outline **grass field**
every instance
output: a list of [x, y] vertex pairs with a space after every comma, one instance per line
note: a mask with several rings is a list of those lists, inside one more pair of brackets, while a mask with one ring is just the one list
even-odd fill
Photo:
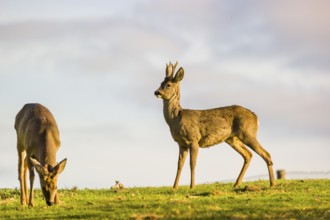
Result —
[[218, 183], [198, 185], [193, 191], [186, 186], [181, 186], [178, 191], [174, 191], [169, 187], [143, 187], [129, 188], [118, 191], [107, 189], [63, 189], [59, 190], [61, 202], [59, 206], [47, 207], [40, 190], [36, 190], [35, 196], [35, 208], [21, 207], [19, 200], [19, 189], [0, 189], [0, 219], [330, 219], [330, 179], [325, 180], [280, 180], [275, 188], [270, 189], [267, 181], [246, 182], [240, 189], [234, 189], [231, 184]]

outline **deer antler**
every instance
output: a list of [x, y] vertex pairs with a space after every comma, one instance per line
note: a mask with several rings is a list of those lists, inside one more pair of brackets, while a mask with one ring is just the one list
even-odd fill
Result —
[[173, 65], [170, 61], [169, 64], [166, 64], [166, 78], [173, 78], [173, 75], [178, 64], [178, 61], [175, 61], [177, 62]]

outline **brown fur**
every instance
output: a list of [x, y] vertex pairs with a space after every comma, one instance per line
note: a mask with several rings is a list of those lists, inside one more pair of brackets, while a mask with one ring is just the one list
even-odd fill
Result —
[[[26, 104], [16, 116], [15, 127], [17, 134], [18, 166], [18, 170], [21, 192], [21, 204], [24, 205], [29, 204], [30, 207], [34, 205], [33, 193], [34, 175], [34, 166], [39, 174], [41, 188], [46, 201], [48, 205], [54, 204], [54, 200], [57, 205], [59, 202], [57, 191], [57, 180], [58, 176], [63, 170], [66, 164], [66, 158], [58, 164], [56, 164], [56, 152], [60, 146], [59, 131], [55, 119], [49, 110], [45, 107], [39, 104]], [[30, 176], [30, 193], [29, 202], [27, 199], [28, 189], [26, 179], [28, 169]]]
[[195, 185], [195, 168], [199, 148], [209, 147], [222, 142], [225, 142], [235, 149], [244, 159], [244, 163], [241, 171], [235, 183], [235, 187], [240, 185], [244, 175], [252, 157], [252, 153], [245, 147], [248, 146], [263, 158], [267, 164], [270, 182], [270, 186], [275, 186], [274, 176], [273, 172], [271, 156], [259, 143], [257, 139], [258, 120], [256, 115], [251, 111], [243, 107], [237, 105], [205, 110], [192, 110], [180, 108], [180, 81], [183, 79], [184, 73], [182, 66], [174, 76], [175, 68], [178, 64], [172, 65], [171, 63], [166, 66], [166, 77], [159, 88], [155, 93], [156, 96], [163, 99], [164, 106], [163, 111], [165, 119], [170, 129], [173, 139], [178, 143], [180, 151], [179, 156], [177, 173], [173, 188], [177, 190], [182, 167], [189, 150], [190, 152], [191, 184], [192, 189]]

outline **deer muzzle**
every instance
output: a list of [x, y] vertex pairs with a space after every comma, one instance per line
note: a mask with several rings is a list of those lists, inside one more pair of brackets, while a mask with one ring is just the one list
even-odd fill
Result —
[[46, 202], [48, 206], [52, 206], [54, 203], [55, 202], [46, 201]]
[[156, 97], [161, 98], [162, 96], [162, 94], [158, 91], [160, 90], [156, 90], [154, 93]]

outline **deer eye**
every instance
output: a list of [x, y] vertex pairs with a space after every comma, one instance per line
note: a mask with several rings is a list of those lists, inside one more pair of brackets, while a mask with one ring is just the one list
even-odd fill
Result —
[[166, 88], [168, 88], [172, 85], [168, 84], [167, 83]]

